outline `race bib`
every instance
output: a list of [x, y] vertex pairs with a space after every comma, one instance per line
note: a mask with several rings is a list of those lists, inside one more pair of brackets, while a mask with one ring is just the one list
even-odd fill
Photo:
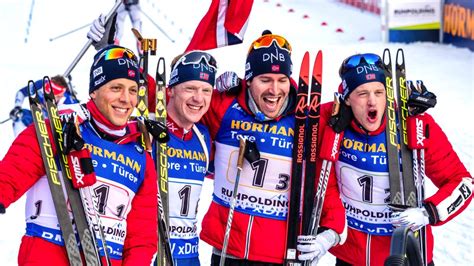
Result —
[[[260, 159], [251, 163], [245, 160], [240, 176], [238, 187], [236, 210], [247, 214], [281, 220], [285, 220], [287, 215], [289, 190], [290, 184], [291, 160], [287, 157], [260, 152]], [[237, 172], [236, 166], [238, 154], [238, 148], [226, 144], [216, 143], [216, 151], [215, 162], [216, 166], [214, 192], [214, 201], [227, 207], [232, 199]]]
[[383, 173], [366, 171], [362, 171], [346, 163], [338, 161], [336, 165], [336, 171], [338, 179], [338, 183], [341, 196], [345, 209], [349, 227], [373, 235], [391, 235], [393, 231], [393, 227], [390, 220], [391, 212], [387, 205], [389, 202], [389, 188], [388, 173]]

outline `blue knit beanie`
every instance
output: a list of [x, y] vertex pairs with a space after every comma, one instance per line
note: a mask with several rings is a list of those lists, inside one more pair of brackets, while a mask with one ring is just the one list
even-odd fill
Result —
[[356, 67], [348, 70], [341, 75], [342, 81], [343, 90], [342, 94], [344, 99], [345, 99], [359, 86], [363, 84], [376, 81], [381, 82], [385, 87], [385, 74], [382, 68], [374, 64], [369, 64], [364, 62], [360, 64]]
[[178, 59], [172, 69], [170, 76], [170, 80], [168, 86], [173, 87], [181, 83], [194, 80], [201, 81], [208, 83], [213, 87], [215, 83], [216, 74], [217, 70], [216, 60], [209, 53], [202, 51], [198, 50], [194, 50], [183, 55]]
[[290, 78], [292, 73], [292, 63], [290, 53], [288, 50], [279, 47], [275, 40], [269, 47], [263, 47], [256, 49], [252, 49], [249, 53], [247, 57], [245, 69], [245, 79], [249, 81], [254, 77], [262, 74], [271, 73], [276, 73], [283, 74]]
[[90, 70], [90, 77], [89, 94], [100, 88], [101, 86], [114, 79], [124, 78], [139, 82], [140, 74], [137, 59], [134, 53], [130, 49], [115, 45], [109, 45], [98, 52], [94, 57], [94, 61]]

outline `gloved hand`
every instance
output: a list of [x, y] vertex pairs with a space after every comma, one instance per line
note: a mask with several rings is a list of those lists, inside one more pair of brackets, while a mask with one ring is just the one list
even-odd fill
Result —
[[152, 135], [155, 140], [161, 143], [166, 143], [168, 142], [170, 138], [167, 126], [160, 122], [155, 121], [148, 119], [144, 119], [144, 122], [148, 132]]
[[216, 82], [216, 89], [220, 92], [228, 92], [233, 94], [239, 92], [241, 88], [241, 81], [242, 81], [235, 72], [229, 71], [227, 71], [217, 77]]
[[334, 96], [333, 111], [333, 113], [329, 121], [329, 125], [333, 128], [336, 133], [339, 133], [343, 131], [350, 123], [353, 117], [353, 114], [351, 109], [350, 106], [347, 106], [343, 98], [342, 99], [342, 94], [336, 92]]
[[430, 223], [429, 222], [429, 215], [425, 207], [408, 208], [404, 210], [396, 208], [390, 205], [389, 205], [394, 211], [392, 214], [392, 224], [397, 227], [404, 226], [409, 227], [412, 231], [416, 231]]
[[407, 86], [411, 92], [409, 96], [408, 103], [409, 110], [411, 115], [417, 115], [425, 112], [426, 110], [435, 106], [437, 102], [435, 94], [427, 90], [422, 81], [418, 80], [415, 85], [412, 81], [407, 81]]
[[92, 23], [89, 31], [86, 36], [94, 42], [92, 43], [96, 50], [99, 50], [108, 45], [114, 43], [114, 38], [116, 27], [116, 19], [117, 15], [116, 12], [106, 25], [106, 16], [102, 14], [96, 19]]
[[63, 142], [64, 148], [63, 152], [65, 155], [69, 154], [72, 150], [78, 151], [82, 150], [83, 147], [85, 143], [83, 139], [79, 134], [77, 130], [76, 126], [74, 122], [74, 118], [69, 119], [71, 120], [65, 121], [64, 120], [63, 133], [64, 131]]
[[316, 265], [319, 260], [329, 249], [337, 244], [340, 240], [339, 235], [334, 231], [330, 229], [324, 231], [316, 236], [310, 235], [302, 235], [298, 236], [297, 241], [297, 250], [302, 253], [298, 256], [298, 260], [303, 261], [311, 261], [311, 265]]
[[0, 214], [4, 214], [6, 211], [4, 206], [1, 202], [0, 204]]
[[20, 106], [16, 106], [10, 111], [9, 115], [12, 121], [15, 122], [22, 118], [23, 114], [23, 111], [21, 107]]

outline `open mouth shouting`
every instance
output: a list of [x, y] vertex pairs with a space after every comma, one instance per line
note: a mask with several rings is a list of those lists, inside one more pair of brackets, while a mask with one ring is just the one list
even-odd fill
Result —
[[367, 118], [368, 122], [373, 123], [375, 123], [377, 120], [377, 110], [369, 110]]
[[268, 95], [266, 95], [262, 97], [264, 105], [261, 109], [265, 110], [269, 112], [277, 112], [279, 108], [281, 100], [282, 100], [282, 96]]

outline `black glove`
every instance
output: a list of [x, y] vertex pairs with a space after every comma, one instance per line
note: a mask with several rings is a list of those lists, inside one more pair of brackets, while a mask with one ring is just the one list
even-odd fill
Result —
[[336, 92], [334, 101], [333, 106], [333, 112], [330, 119], [329, 120], [329, 124], [333, 129], [336, 133], [339, 133], [345, 130], [345, 129], [350, 123], [353, 117], [353, 115], [352, 111], [350, 107], [346, 105], [342, 97], [342, 94]]
[[64, 148], [63, 153], [67, 155], [70, 151], [74, 150], [78, 151], [82, 150], [83, 147], [85, 143], [81, 136], [77, 133], [77, 128], [74, 122], [74, 119], [70, 119], [72, 120], [66, 122], [63, 129], [64, 134], [64, 138], [63, 142]]
[[427, 90], [422, 81], [418, 80], [415, 85], [412, 81], [407, 81], [407, 85], [411, 92], [408, 101], [408, 105], [411, 115], [417, 115], [425, 112], [426, 110], [435, 106], [437, 102], [435, 94]]
[[238, 94], [242, 87], [242, 79], [240, 79], [236, 73], [231, 71], [227, 71], [219, 75], [216, 79], [216, 88], [220, 93], [225, 92], [234, 95]]
[[258, 160], [260, 160], [260, 153], [257, 147], [255, 142], [249, 141], [247, 141], [245, 148], [244, 156], [250, 164]]
[[15, 106], [11, 111], [9, 114], [11, 120], [15, 122], [21, 119], [23, 115], [23, 111], [20, 106]]
[[155, 140], [161, 143], [165, 143], [169, 141], [170, 138], [169, 135], [167, 128], [163, 123], [155, 121], [154, 120], [144, 119], [145, 125], [148, 131], [153, 137]]
[[6, 211], [6, 210], [3, 204], [1, 202], [0, 205], [0, 214], [4, 214]]

